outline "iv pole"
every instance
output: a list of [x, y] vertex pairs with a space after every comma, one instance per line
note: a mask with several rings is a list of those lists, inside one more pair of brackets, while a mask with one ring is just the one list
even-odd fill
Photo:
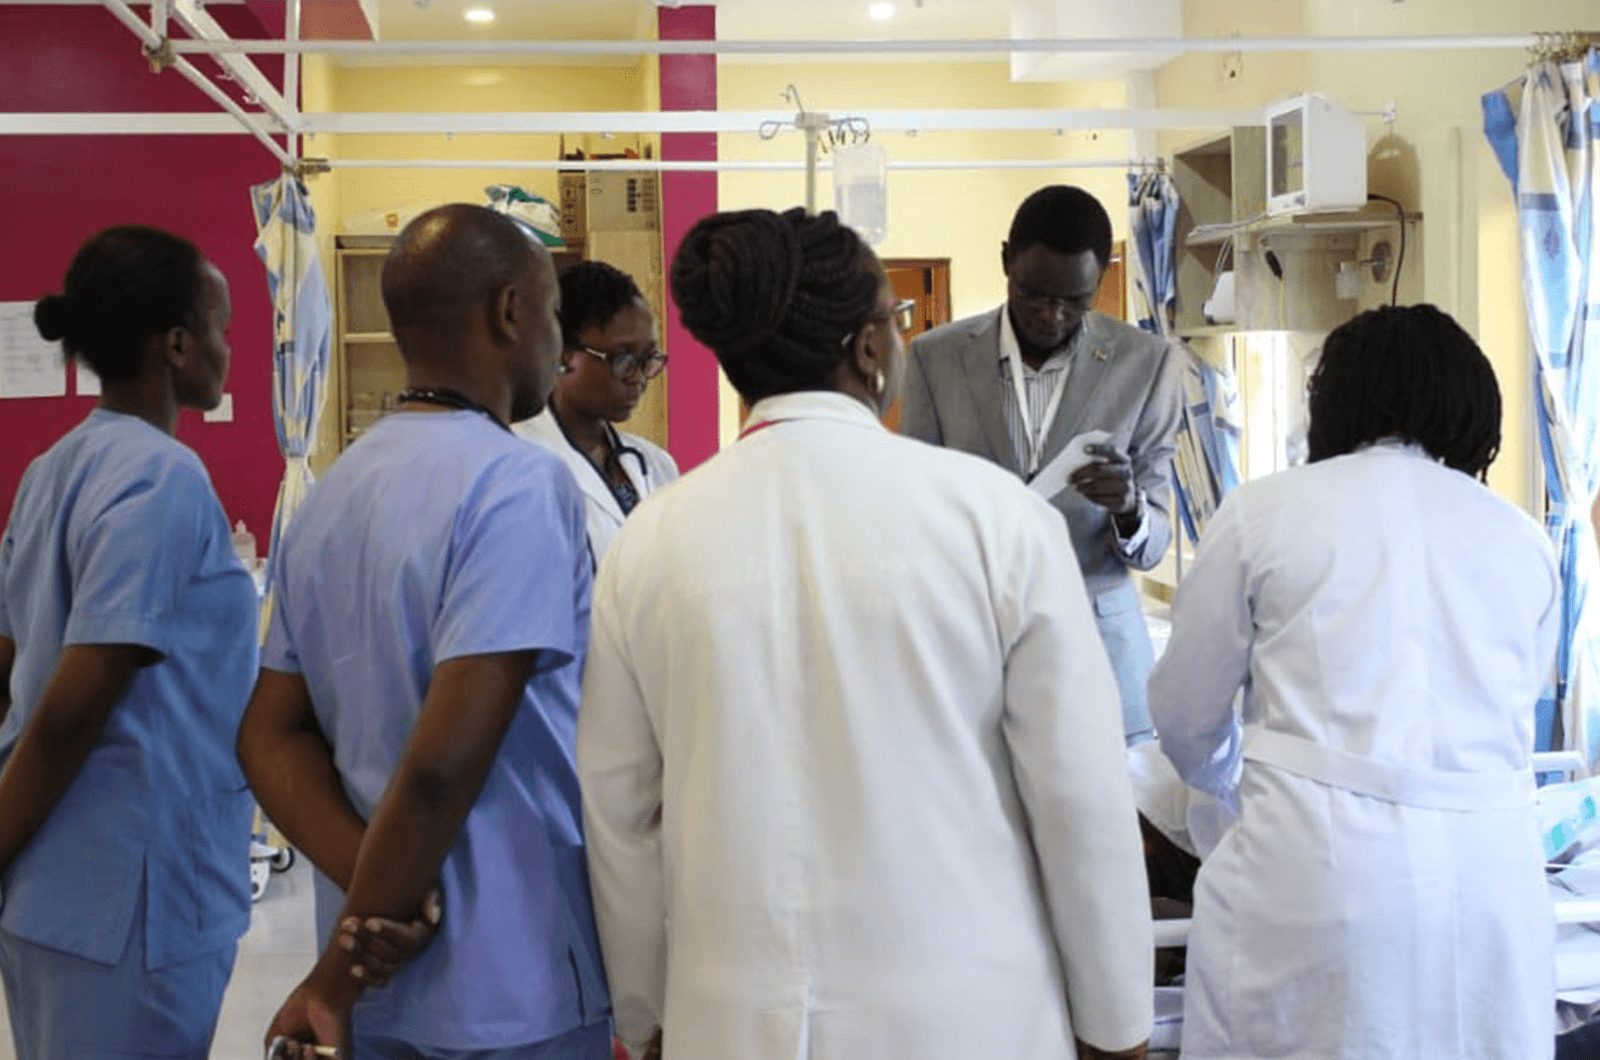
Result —
[[797, 87], [790, 83], [782, 95], [796, 106], [798, 112], [792, 122], [766, 121], [761, 123], [758, 133], [762, 140], [772, 140], [788, 124], [804, 133], [806, 148], [805, 173], [805, 206], [808, 213], [816, 214], [817, 173], [823, 133], [828, 133], [831, 142], [838, 143], [847, 136], [854, 142], [870, 138], [870, 126], [865, 118], [853, 117], [834, 119], [826, 112], [810, 112], [805, 109]]

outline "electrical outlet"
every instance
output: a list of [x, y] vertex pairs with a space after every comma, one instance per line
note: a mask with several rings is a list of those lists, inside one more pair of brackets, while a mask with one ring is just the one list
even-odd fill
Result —
[[1220, 79], [1223, 84], [1230, 84], [1236, 82], [1242, 78], [1243, 70], [1243, 62], [1242, 53], [1238, 52], [1223, 53], [1221, 62]]

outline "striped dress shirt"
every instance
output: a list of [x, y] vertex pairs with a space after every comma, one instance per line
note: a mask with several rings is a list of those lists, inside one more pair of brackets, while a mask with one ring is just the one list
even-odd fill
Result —
[[[1007, 427], [1020, 465], [1026, 474], [1029, 450], [1028, 432], [1035, 432], [1042, 446], [1049, 432], [1040, 428], [1054, 389], [1070, 371], [1075, 355], [1084, 342], [1086, 331], [1082, 326], [1068, 344], [1054, 353], [1036, 370], [1021, 359], [1021, 351], [1006, 307], [1002, 306], [1000, 312], [1000, 355], [997, 365], [1000, 374], [1003, 406]], [[1132, 535], [1123, 538], [1115, 519], [1111, 520], [1112, 533], [1122, 554], [1133, 555], [1142, 545], [1148, 531], [1148, 513], [1144, 509], [1142, 493], [1140, 499], [1140, 524]], [[1020, 408], [1011, 374], [1010, 360], [1017, 357], [1022, 365], [1024, 389], [1028, 404], [1027, 414]]]

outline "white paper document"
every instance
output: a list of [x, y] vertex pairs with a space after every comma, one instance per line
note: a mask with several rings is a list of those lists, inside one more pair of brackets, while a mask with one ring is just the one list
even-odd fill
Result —
[[1095, 462], [1096, 458], [1085, 451], [1087, 446], [1102, 444], [1112, 439], [1111, 433], [1103, 430], [1094, 430], [1082, 433], [1072, 438], [1055, 457], [1038, 472], [1028, 484], [1029, 488], [1048, 499], [1068, 488], [1070, 476], [1079, 469]]
[[46, 341], [40, 336], [33, 321], [33, 302], [0, 302], [0, 398], [28, 398], [57, 397], [66, 395], [66, 370], [59, 343]]

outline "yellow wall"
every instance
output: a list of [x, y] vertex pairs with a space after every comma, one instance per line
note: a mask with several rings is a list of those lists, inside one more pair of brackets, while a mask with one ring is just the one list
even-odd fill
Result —
[[[951, 258], [952, 308], [957, 318], [998, 304], [1005, 295], [998, 254], [1016, 206], [1033, 190], [1050, 183], [1078, 183], [1104, 201], [1120, 239], [1126, 226], [1125, 179], [1122, 169], [1064, 169], [1056, 170], [945, 170], [890, 173], [888, 187], [889, 236], [879, 250], [881, 256]], [[743, 64], [723, 62], [719, 72], [719, 100], [723, 109], [793, 110], [781, 96], [786, 84], [796, 84], [808, 109], [844, 116], [856, 111], [880, 109], [1123, 107], [1127, 93], [1120, 81], [1078, 85], [1011, 83], [1008, 63]], [[876, 137], [894, 160], [1128, 158], [1131, 150], [1128, 133], [979, 132], [885, 133]], [[718, 183], [723, 209], [762, 207], [781, 209], [804, 203], [804, 174], [797, 171], [771, 173], [723, 172]], [[790, 129], [767, 143], [750, 134], [721, 136], [720, 151], [723, 160], [804, 160], [804, 137]], [[833, 193], [825, 155], [818, 184], [818, 208], [832, 208]]]
[[[1161, 107], [1249, 107], [1308, 91], [1324, 91], [1353, 110], [1376, 110], [1395, 102], [1398, 118], [1391, 130], [1369, 118], [1369, 182], [1373, 192], [1391, 195], [1422, 214], [1420, 249], [1413, 244], [1408, 270], [1421, 286], [1402, 284], [1402, 296], [1433, 302], [1455, 315], [1477, 337], [1494, 364], [1504, 396], [1504, 443], [1489, 484], [1509, 499], [1532, 509], [1539, 486], [1529, 398], [1529, 353], [1526, 342], [1512, 197], [1481, 132], [1480, 96], [1520, 76], [1527, 62], [1523, 52], [1501, 50], [1465, 52], [1246, 54], [1238, 57], [1240, 75], [1230, 79], [1224, 55], [1189, 54], [1168, 63], [1157, 77], [1158, 102]], [[1411, 0], [1397, 4], [1381, 0], [1186, 0], [1185, 31], [1189, 36], [1358, 35], [1489, 34], [1582, 28], [1595, 22], [1594, 0]], [[1167, 133], [1161, 140], [1168, 151], [1193, 138]]]
[[[655, 97], [654, 74], [647, 61], [625, 66], [443, 66], [414, 68], [358, 67], [333, 70], [332, 100], [339, 111], [486, 112], [543, 111], [637, 111], [646, 108]], [[483, 202], [485, 185], [513, 182], [551, 200], [557, 200], [557, 174], [553, 171], [503, 169], [415, 169], [407, 170], [344, 170], [334, 173], [343, 217], [354, 217], [361, 212], [411, 204], [434, 204], [453, 201]], [[508, 159], [557, 159], [562, 139], [556, 135], [343, 135], [337, 137], [340, 158]]]
[[[1031, 192], [1050, 183], [1074, 183], [1089, 189], [1105, 204], [1119, 240], [1126, 230], [1124, 170], [1063, 168], [1047, 170], [982, 170], [890, 171], [888, 182], [888, 236], [877, 252], [885, 258], [950, 258], [952, 311], [955, 319], [999, 305], [1006, 293], [999, 252], [1017, 205]], [[793, 111], [782, 92], [794, 83], [808, 109], [838, 117], [873, 109], [1116, 108], [1128, 105], [1122, 82], [1071, 84], [1012, 83], [1007, 62], [926, 63], [922, 62], [753, 64], [723, 61], [719, 70], [719, 102], [723, 110]], [[1133, 149], [1127, 132], [973, 132], [878, 133], [889, 160], [1129, 158]], [[765, 207], [779, 210], [805, 203], [805, 173], [797, 172], [723, 172], [718, 181], [722, 209]], [[804, 161], [804, 138], [798, 131], [787, 130], [768, 142], [753, 134], [722, 135], [718, 149], [724, 161]], [[724, 445], [737, 436], [739, 398], [724, 379], [720, 401]], [[819, 165], [817, 208], [832, 208], [834, 194], [826, 154]]]
[[[303, 107], [307, 112], [409, 112], [634, 111], [655, 109], [660, 96], [654, 58], [622, 66], [443, 66], [407, 68], [367, 66], [345, 67], [326, 57], [311, 57], [302, 65]], [[321, 251], [333, 284], [336, 236], [358, 230], [367, 212], [398, 208], [416, 212], [448, 201], [485, 202], [485, 186], [511, 182], [558, 203], [558, 176], [554, 170], [416, 169], [339, 169], [310, 178], [308, 185], [319, 220]], [[307, 137], [302, 149], [308, 158], [559, 159], [563, 139], [557, 135], [389, 135], [326, 134]], [[337, 450], [337, 395], [332, 393], [319, 427], [319, 444], [314, 466], [319, 472], [330, 463]], [[566, 146], [601, 152], [647, 142], [655, 154], [654, 138], [624, 137], [611, 142], [595, 136], [566, 137]]]
[[[1513, 51], [1242, 55], [1237, 78], [1226, 76], [1223, 56], [1192, 53], [1170, 62], [1157, 74], [1157, 104], [1163, 107], [1251, 107], [1303, 91], [1325, 91], [1355, 110], [1374, 110], [1395, 102], [1399, 117], [1391, 130], [1369, 119], [1371, 186], [1424, 215], [1401, 288], [1405, 298], [1431, 300], [1457, 315], [1479, 339], [1495, 364], [1505, 396], [1505, 443], [1490, 484], [1513, 500], [1532, 507], [1538, 487], [1529, 400], [1529, 368], [1510, 192], [1482, 138], [1479, 96], [1520, 75], [1526, 56]], [[789, 111], [782, 89], [795, 83], [809, 108], [842, 115], [861, 110], [901, 108], [1122, 107], [1129, 103], [1124, 83], [1012, 84], [1005, 62], [749, 63], [723, 61], [718, 74], [722, 109]], [[1005, 291], [997, 257], [1012, 211], [1027, 193], [1048, 182], [1080, 183], [1105, 201], [1120, 239], [1126, 226], [1121, 169], [892, 171], [889, 181], [889, 237], [879, 251], [885, 256], [950, 258], [953, 309], [957, 317], [996, 305]], [[328, 60], [308, 59], [302, 72], [307, 110], [365, 111], [654, 110], [660, 101], [655, 59], [626, 66], [340, 67]], [[1185, 0], [1185, 30], [1191, 36], [1505, 33], [1574, 28], [1593, 22], [1594, 0]], [[361, 211], [455, 200], [480, 201], [486, 184], [512, 181], [554, 199], [554, 172], [473, 170], [343, 170], [310, 182], [331, 263], [331, 235]], [[1030, 158], [1125, 158], [1135, 154], [1130, 133], [879, 133], [891, 159]], [[556, 157], [557, 136], [346, 136], [307, 138], [306, 153], [345, 157]], [[718, 179], [722, 208], [788, 207], [804, 200], [803, 174], [727, 172]], [[768, 143], [751, 134], [723, 135], [719, 149], [723, 160], [802, 160], [801, 134], [789, 130]], [[1198, 133], [1166, 133], [1159, 138], [1164, 153], [1199, 138]], [[826, 161], [819, 182], [819, 205], [832, 204]], [[732, 432], [735, 400], [724, 400], [725, 433]]]

